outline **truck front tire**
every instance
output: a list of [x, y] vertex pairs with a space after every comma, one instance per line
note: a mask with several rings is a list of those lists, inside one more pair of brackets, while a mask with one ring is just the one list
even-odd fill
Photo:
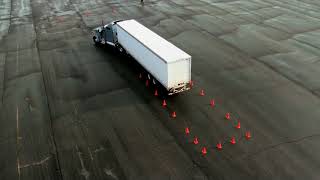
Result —
[[93, 41], [96, 46], [97, 44], [98, 46], [99, 42], [97, 42], [97, 39], [95, 35], [93, 38]]

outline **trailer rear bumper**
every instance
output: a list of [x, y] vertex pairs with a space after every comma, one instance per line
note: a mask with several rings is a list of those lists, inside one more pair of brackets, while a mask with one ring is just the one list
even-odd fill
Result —
[[172, 88], [168, 90], [168, 95], [171, 95], [179, 93], [185, 91], [190, 90], [190, 88], [189, 84], [184, 84], [180, 85], [176, 87]]

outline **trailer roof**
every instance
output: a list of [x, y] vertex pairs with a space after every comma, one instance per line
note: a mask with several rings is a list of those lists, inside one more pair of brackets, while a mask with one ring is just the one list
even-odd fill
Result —
[[159, 56], [167, 63], [178, 61], [182, 59], [190, 58], [191, 56], [186, 53], [177, 47], [160, 36], [141, 24], [135, 20], [131, 19], [133, 20], [128, 20], [122, 21], [117, 23], [120, 27], [126, 31], [151, 50]]

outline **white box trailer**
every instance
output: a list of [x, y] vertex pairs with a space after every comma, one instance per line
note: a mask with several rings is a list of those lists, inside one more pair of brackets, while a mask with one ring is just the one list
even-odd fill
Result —
[[[106, 28], [109, 26], [114, 35], [109, 39], [113, 41], [112, 43], [119, 47], [121, 51], [125, 51], [129, 54], [141, 65], [160, 83], [164, 86], [170, 95], [190, 89], [189, 84], [191, 77], [191, 56], [186, 53], [174, 45], [152, 31], [135, 20], [125, 20], [123, 21], [118, 21], [105, 26]], [[106, 43], [108, 43], [108, 37], [106, 37]]]

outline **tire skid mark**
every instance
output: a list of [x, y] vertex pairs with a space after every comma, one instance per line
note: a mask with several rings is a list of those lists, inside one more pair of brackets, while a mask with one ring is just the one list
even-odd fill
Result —
[[20, 165], [19, 152], [20, 144], [19, 140], [20, 140], [19, 123], [19, 108], [20, 107], [16, 106], [16, 144], [17, 148], [16, 146], [17, 163], [17, 171], [19, 180], [20, 180], [21, 175], [20, 168], [21, 168]]
[[80, 151], [77, 145], [76, 144], [76, 149], [78, 157], [80, 161], [81, 167], [82, 168], [80, 174], [83, 175], [86, 180], [88, 180], [90, 175], [89, 171], [87, 170], [84, 164], [83, 158], [82, 156], [82, 152], [80, 152]]

